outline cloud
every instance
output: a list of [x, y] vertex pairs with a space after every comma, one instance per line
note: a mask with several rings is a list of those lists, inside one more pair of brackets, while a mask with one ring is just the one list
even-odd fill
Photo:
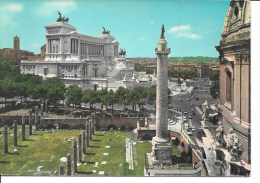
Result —
[[14, 20], [15, 15], [23, 11], [24, 7], [24, 5], [19, 3], [5, 3], [7, 4], [2, 4], [0, 7], [0, 29], [4, 29], [4, 27], [12, 28], [17, 26], [18, 24], [18, 22]]
[[62, 14], [65, 14], [75, 10], [78, 9], [78, 5], [76, 0], [56, 0], [52, 1], [48, 1], [42, 2], [42, 3], [39, 7], [39, 8], [35, 10], [35, 13], [40, 16], [46, 17], [50, 17], [54, 14], [57, 14], [57, 11], [60, 11], [63, 17], [64, 15]]
[[186, 31], [191, 29], [190, 25], [182, 25], [180, 26], [172, 27], [169, 31], [169, 33], [178, 33], [184, 31]]
[[169, 29], [168, 31], [170, 34], [174, 34], [176, 38], [180, 38], [193, 39], [193, 40], [196, 39], [200, 39], [201, 37], [201, 36], [192, 32], [192, 27], [189, 25], [179, 25], [181, 26], [176, 26]]
[[7, 12], [12, 13], [18, 13], [22, 11], [24, 7], [22, 4], [15, 3], [12, 3], [4, 5], [4, 8]]

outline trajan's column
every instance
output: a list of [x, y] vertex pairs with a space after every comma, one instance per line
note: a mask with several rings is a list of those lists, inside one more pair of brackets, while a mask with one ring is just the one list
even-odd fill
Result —
[[157, 84], [156, 93], [157, 91], [156, 100], [156, 136], [152, 140], [152, 152], [149, 159], [150, 164], [155, 165], [172, 165], [171, 156], [171, 145], [169, 141], [168, 134], [168, 63], [167, 65], [168, 60], [167, 57], [170, 52], [170, 48], [167, 48], [167, 41], [165, 40], [164, 31], [165, 33], [164, 25], [162, 25], [161, 34], [160, 38], [157, 45], [155, 52], [157, 55]]

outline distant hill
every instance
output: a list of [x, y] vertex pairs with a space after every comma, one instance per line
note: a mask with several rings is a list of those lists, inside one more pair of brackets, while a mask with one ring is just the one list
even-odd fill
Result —
[[169, 58], [169, 62], [213, 62], [218, 60], [218, 58], [214, 57], [207, 57], [201, 56], [198, 56], [194, 57], [171, 57]]

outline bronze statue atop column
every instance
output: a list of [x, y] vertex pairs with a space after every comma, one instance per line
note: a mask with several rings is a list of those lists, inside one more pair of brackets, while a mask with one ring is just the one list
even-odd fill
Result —
[[164, 24], [162, 24], [161, 33], [160, 39], [161, 37], [161, 39], [165, 38], [164, 34], [165, 32]]

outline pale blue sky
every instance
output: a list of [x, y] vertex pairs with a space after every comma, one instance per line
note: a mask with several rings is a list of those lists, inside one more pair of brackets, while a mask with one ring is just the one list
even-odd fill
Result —
[[117, 39], [120, 44], [120, 48], [125, 48], [127, 52], [127, 57], [155, 57], [154, 49], [159, 38], [162, 24], [165, 24], [165, 35], [169, 46], [172, 50], [171, 56], [218, 56], [215, 46], [219, 44], [225, 16], [230, 0], [132, 0], [59, 0], [55, 1], [25, 0], [14, 1], [8, 0], [0, 0], [0, 48], [7, 47], [12, 47], [13, 36], [17, 35], [20, 37], [21, 49], [32, 51], [36, 53], [40, 53], [40, 48], [45, 42], [45, 31], [44, 26], [55, 21], [58, 16], [57, 11], [61, 11], [62, 15], [70, 18], [69, 23], [77, 28], [79, 33], [95, 36], [101, 34], [102, 30], [102, 26], [111, 31], [111, 35]]

